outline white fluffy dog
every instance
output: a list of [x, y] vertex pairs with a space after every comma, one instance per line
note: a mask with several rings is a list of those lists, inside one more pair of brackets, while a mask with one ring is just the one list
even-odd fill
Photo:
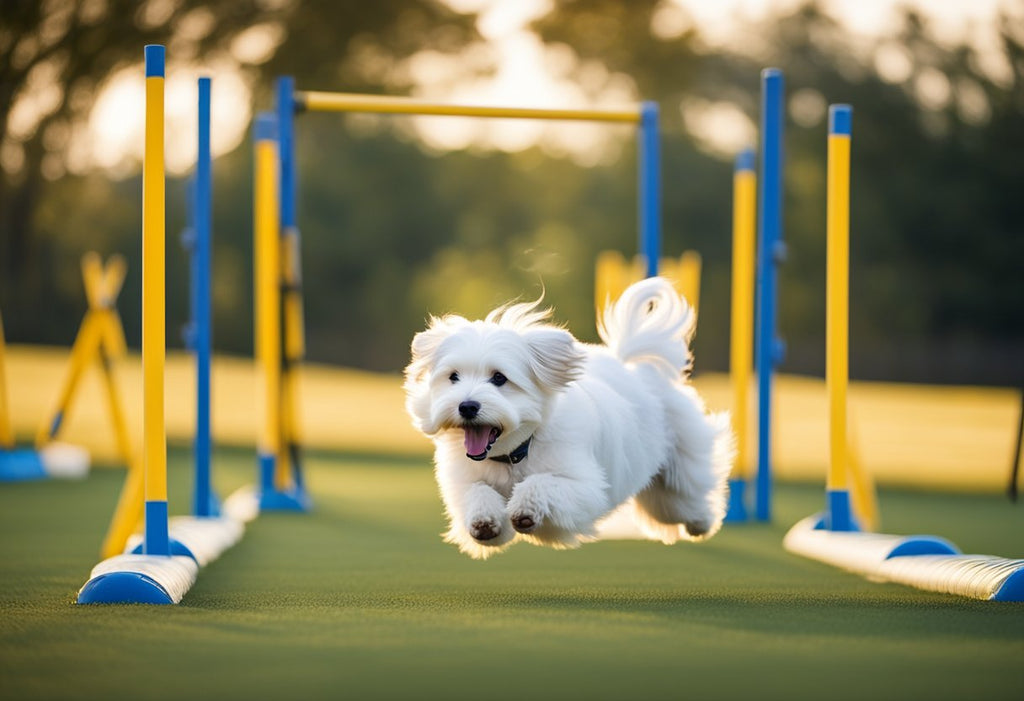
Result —
[[539, 302], [500, 307], [479, 322], [452, 315], [432, 319], [428, 328], [413, 338], [411, 361], [405, 372], [406, 405], [416, 428], [434, 440], [437, 479], [450, 523], [445, 539], [473, 558], [486, 558], [518, 539], [564, 549], [598, 537], [598, 523], [617, 508], [626, 509], [644, 536], [667, 543], [708, 538], [720, 528], [726, 507], [727, 479], [733, 457], [733, 438], [727, 414], [709, 415], [687, 378], [692, 358], [688, 345], [696, 316], [667, 280], [653, 277], [630, 286], [619, 301], [605, 310], [599, 330], [604, 346], [580, 343], [566, 330], [547, 323], [551, 311], [538, 309]]

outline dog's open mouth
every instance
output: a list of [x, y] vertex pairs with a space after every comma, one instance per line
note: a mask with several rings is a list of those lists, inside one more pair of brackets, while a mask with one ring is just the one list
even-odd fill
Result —
[[485, 425], [471, 425], [464, 425], [464, 438], [466, 453], [468, 458], [478, 461], [484, 460], [493, 444], [501, 434], [501, 430], [497, 427]]

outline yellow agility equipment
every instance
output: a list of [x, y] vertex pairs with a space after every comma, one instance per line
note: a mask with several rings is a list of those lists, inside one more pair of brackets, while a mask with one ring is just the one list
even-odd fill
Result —
[[850, 134], [832, 132], [828, 138], [827, 204], [827, 276], [828, 282], [826, 294], [826, 370], [830, 423], [830, 466], [827, 485], [830, 491], [849, 489], [847, 450], [848, 326], [849, 258], [849, 198]]
[[41, 425], [36, 438], [36, 445], [40, 450], [56, 439], [73, 402], [84, 370], [95, 362], [99, 364], [119, 457], [127, 467], [128, 473], [116, 508], [101, 547], [103, 558], [122, 552], [131, 534], [137, 530], [143, 515], [143, 478], [141, 465], [132, 446], [121, 395], [115, 372], [115, 363], [124, 357], [126, 349], [123, 327], [116, 308], [116, 302], [127, 272], [127, 265], [123, 256], [114, 255], [104, 264], [97, 253], [91, 252], [83, 256], [81, 264], [88, 308], [72, 349], [68, 372], [56, 408], [51, 417]]
[[9, 408], [7, 398], [7, 390], [5, 368], [5, 339], [3, 329], [2, 316], [0, 316], [0, 449], [9, 450], [14, 449], [14, 436], [11, 424]]
[[125, 277], [127, 265], [123, 256], [113, 255], [105, 265], [98, 254], [91, 252], [84, 255], [81, 262], [82, 272], [88, 305], [88, 309], [80, 327], [71, 351], [68, 373], [63, 384], [56, 408], [49, 418], [41, 424], [36, 436], [36, 445], [40, 448], [56, 438], [75, 397], [83, 371], [96, 361], [103, 372], [109, 408], [113, 423], [119, 456], [127, 465], [131, 454], [123, 408], [111, 364], [125, 357], [126, 349], [123, 327], [115, 305]]
[[748, 444], [750, 409], [749, 403], [753, 366], [756, 217], [757, 181], [754, 150], [748, 149], [740, 153], [736, 160], [733, 181], [733, 234], [730, 353], [730, 376], [733, 394], [732, 417], [736, 440], [736, 458], [730, 478], [730, 501], [728, 515], [730, 521], [747, 521], [745, 490], [747, 482], [752, 476], [751, 451]]
[[505, 118], [615, 122], [636, 124], [640, 123], [642, 114], [639, 106], [614, 109], [560, 109], [454, 105], [401, 97], [310, 91], [296, 92], [295, 101], [297, 108], [312, 111], [365, 112], [366, 113]]
[[144, 404], [143, 409], [143, 462], [145, 474], [146, 536], [143, 553], [154, 555], [166, 555], [170, 553], [167, 531], [167, 467], [164, 392], [165, 344], [165, 240], [164, 92], [163, 50], [160, 46], [159, 70], [151, 70], [147, 63], [146, 86], [145, 153], [143, 168], [143, 239], [142, 248], [143, 268], [142, 351]]
[[[595, 308], [600, 316], [607, 304], [615, 301], [629, 285], [642, 279], [646, 268], [644, 256], [636, 256], [628, 262], [620, 252], [607, 250], [598, 253], [595, 264]], [[672, 281], [677, 292], [686, 299], [697, 314], [699, 310], [699, 297], [702, 260], [696, 251], [685, 251], [679, 259], [663, 258], [659, 261], [659, 275]]]
[[[274, 460], [283, 453], [282, 417], [284, 412], [282, 385], [282, 334], [280, 321], [281, 299], [281, 251], [279, 231], [279, 208], [278, 189], [279, 169], [277, 144], [273, 134], [273, 122], [265, 116], [261, 116], [256, 122], [254, 190], [255, 306], [256, 365], [261, 381], [260, 404], [264, 418], [258, 441], [258, 452], [261, 461]], [[287, 463], [277, 459], [272, 479], [277, 490], [286, 490], [292, 485]]]
[[80, 447], [66, 444], [50, 443], [40, 450], [19, 448], [15, 447], [15, 435], [12, 425], [5, 371], [6, 347], [2, 319], [0, 319], [0, 482], [14, 482], [53, 478], [83, 478], [88, 473], [90, 462], [88, 451]]
[[849, 181], [852, 110], [849, 105], [831, 105], [829, 112], [827, 195], [827, 357], [826, 376], [828, 393], [830, 429], [830, 463], [827, 478], [825, 513], [804, 518], [787, 532], [782, 544], [791, 552], [857, 573], [877, 582], [894, 582], [927, 590], [991, 601], [1024, 601], [1024, 560], [985, 555], [963, 555], [953, 543], [944, 539], [926, 535], [904, 536], [865, 532], [851, 513], [850, 482], [863, 482], [857, 463], [850, 460], [846, 404], [848, 360]]

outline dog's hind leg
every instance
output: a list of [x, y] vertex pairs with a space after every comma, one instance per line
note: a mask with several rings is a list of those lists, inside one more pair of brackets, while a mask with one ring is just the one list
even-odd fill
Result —
[[698, 405], [686, 402], [683, 410], [686, 414], [675, 425], [679, 427], [672, 456], [648, 486], [635, 497], [635, 504], [643, 525], [656, 537], [668, 543], [671, 524], [681, 524], [686, 531], [678, 536], [701, 540], [710, 537], [721, 527], [727, 504], [727, 480], [734, 454], [734, 441], [726, 413], [706, 416]]

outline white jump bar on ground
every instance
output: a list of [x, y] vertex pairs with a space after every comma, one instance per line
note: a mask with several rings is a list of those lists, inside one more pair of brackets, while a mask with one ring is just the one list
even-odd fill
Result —
[[783, 544], [788, 551], [860, 574], [874, 581], [898, 583], [926, 590], [984, 600], [1005, 601], [1024, 601], [1024, 559], [1010, 559], [987, 555], [963, 554], [950, 542], [931, 536], [903, 536], [858, 532], [836, 532], [817, 528], [819, 517], [811, 516], [797, 523], [786, 535]]

